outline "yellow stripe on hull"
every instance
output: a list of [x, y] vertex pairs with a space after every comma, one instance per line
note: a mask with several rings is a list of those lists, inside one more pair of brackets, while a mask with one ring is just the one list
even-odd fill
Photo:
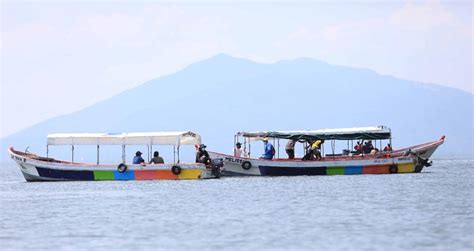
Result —
[[199, 169], [183, 169], [179, 175], [178, 174], [178, 179], [183, 180], [183, 179], [190, 180], [198, 179], [202, 178], [203, 174], [203, 171]]
[[398, 167], [398, 173], [413, 173], [415, 170], [415, 165], [411, 163], [406, 163], [408, 164], [399, 164]]

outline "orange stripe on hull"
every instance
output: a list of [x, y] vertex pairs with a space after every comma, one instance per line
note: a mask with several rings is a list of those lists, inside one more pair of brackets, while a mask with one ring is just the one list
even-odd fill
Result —
[[388, 174], [389, 172], [389, 166], [387, 165], [375, 165], [371, 166], [364, 166], [362, 172], [364, 174]]
[[138, 180], [174, 180], [178, 179], [178, 176], [174, 175], [171, 171], [165, 170], [136, 170], [135, 173], [135, 179]]

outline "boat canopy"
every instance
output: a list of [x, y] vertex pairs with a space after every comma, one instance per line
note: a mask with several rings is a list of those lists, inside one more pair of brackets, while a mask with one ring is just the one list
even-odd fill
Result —
[[192, 145], [201, 143], [201, 137], [199, 134], [188, 131], [189, 132], [151, 132], [129, 133], [61, 133], [48, 135], [47, 145], [51, 145], [177, 145], [175, 146], [184, 145]]
[[274, 131], [252, 132], [240, 132], [235, 135], [249, 138], [252, 140], [260, 140], [264, 137], [280, 139], [305, 140], [355, 140], [364, 139], [368, 140], [385, 139], [391, 139], [391, 130], [384, 126], [378, 126], [374, 127], [345, 128], [333, 129], [306, 130], [292, 131]]

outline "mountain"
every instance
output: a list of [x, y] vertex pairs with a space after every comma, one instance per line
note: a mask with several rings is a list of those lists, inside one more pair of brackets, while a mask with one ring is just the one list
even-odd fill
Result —
[[[305, 58], [283, 61], [271, 64], [262, 64], [222, 54], [194, 64], [174, 74], [155, 79], [77, 112], [47, 120], [3, 139], [1, 147], [2, 158], [6, 157], [7, 145], [23, 150], [28, 145], [30, 151], [45, 154], [46, 134], [56, 132], [113, 132], [189, 130], [199, 132], [210, 150], [230, 152], [233, 145], [233, 136], [236, 131], [310, 129], [386, 125], [392, 129], [394, 148], [417, 144], [438, 139], [442, 135], [446, 135], [446, 141], [434, 157], [474, 157], [473, 140], [473, 94], [456, 89], [404, 80], [379, 74], [370, 70], [336, 66], [312, 59]], [[130, 147], [130, 154], [139, 147]], [[260, 150], [261, 144], [255, 143], [256, 148]], [[89, 152], [95, 153], [93, 146]]]

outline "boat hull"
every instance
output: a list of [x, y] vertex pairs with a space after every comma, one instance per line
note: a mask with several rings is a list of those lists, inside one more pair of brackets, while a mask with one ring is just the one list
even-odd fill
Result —
[[421, 172], [424, 166], [419, 162], [417, 157], [411, 156], [389, 158], [348, 160], [318, 161], [284, 160], [265, 160], [257, 159], [239, 158], [219, 153], [209, 152], [212, 158], [223, 158], [224, 162], [224, 169], [222, 173], [223, 176], [285, 176], [308, 175], [343, 175], [366, 174], [410, 173]]
[[174, 174], [171, 168], [177, 164], [162, 164], [141, 166], [142, 165], [128, 165], [126, 171], [122, 172], [118, 170], [118, 165], [93, 165], [56, 161], [44, 161], [36, 159], [29, 154], [23, 153], [10, 149], [10, 156], [18, 165], [24, 177], [28, 182], [43, 181], [93, 181], [116, 180], [191, 180], [209, 178], [214, 177], [208, 169], [202, 164], [195, 163], [185, 164], [178, 164], [180, 168], [179, 174]]
[[314, 161], [304, 161], [297, 159], [292, 160], [286, 159], [267, 160], [261, 159], [239, 158], [229, 155], [213, 152], [209, 152], [211, 158], [222, 158], [224, 161], [224, 169], [222, 173], [223, 176], [283, 176], [306, 175], [343, 175], [366, 174], [414, 173], [423, 171], [423, 167], [431, 165], [428, 160], [440, 145], [444, 143], [445, 138], [443, 135], [439, 140], [418, 145], [390, 152], [384, 152], [376, 154], [347, 156], [326, 157], [322, 160]]

